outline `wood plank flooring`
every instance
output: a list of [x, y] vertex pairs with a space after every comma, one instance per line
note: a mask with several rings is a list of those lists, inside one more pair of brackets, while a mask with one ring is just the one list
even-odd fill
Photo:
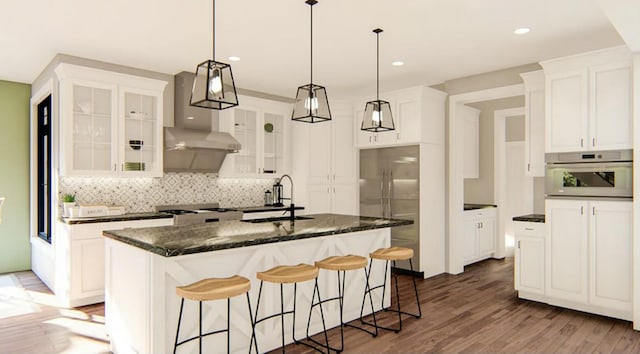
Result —
[[[345, 353], [423, 353], [432, 352], [455, 353], [511, 353], [515, 352], [566, 353], [640, 353], [640, 332], [633, 331], [630, 322], [599, 316], [518, 299], [513, 288], [513, 258], [502, 260], [488, 260], [467, 267], [465, 273], [456, 276], [442, 275], [426, 280], [418, 280], [423, 317], [417, 320], [410, 317], [403, 321], [403, 330], [399, 333], [384, 331], [376, 338], [352, 328], [345, 328]], [[41, 312], [0, 320], [0, 353], [105, 353], [110, 350], [104, 332], [104, 305], [100, 304], [68, 310], [40, 304]], [[51, 295], [45, 285], [31, 272], [14, 273], [28, 292], [34, 295]], [[400, 276], [400, 291], [403, 310], [414, 311], [410, 278]], [[380, 314], [382, 325], [395, 325], [397, 316], [389, 312]], [[288, 353], [313, 353], [310, 349], [301, 345], [290, 345], [285, 348]], [[330, 332], [330, 342], [335, 345], [339, 339], [339, 330], [333, 328]]]

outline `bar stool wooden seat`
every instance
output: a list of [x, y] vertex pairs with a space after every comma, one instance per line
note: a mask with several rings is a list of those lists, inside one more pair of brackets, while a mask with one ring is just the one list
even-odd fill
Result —
[[[374, 337], [378, 335], [377, 326], [373, 332], [365, 328], [353, 325], [349, 323], [345, 323], [343, 318], [344, 302], [346, 271], [362, 269], [364, 270], [366, 282], [365, 287], [365, 295], [369, 289], [368, 274], [366, 270], [367, 260], [365, 257], [354, 255], [345, 255], [343, 256], [331, 256], [319, 261], [315, 261], [315, 266], [321, 269], [332, 271], [337, 271], [338, 291], [338, 297], [324, 299], [319, 303], [314, 305], [320, 305], [327, 302], [338, 300], [340, 311], [340, 329], [341, 339], [340, 348], [330, 347], [330, 349], [340, 352], [344, 350], [344, 326], [348, 326], [354, 328], [364, 331], [370, 334]], [[375, 313], [373, 307], [373, 301], [369, 290], [369, 296], [374, 323], [376, 323]], [[362, 322], [362, 310], [359, 318]], [[310, 339], [317, 344], [322, 344]]]
[[[374, 323], [362, 322], [364, 323], [373, 326], [377, 329], [379, 328], [393, 331], [397, 333], [402, 329], [402, 315], [408, 315], [417, 318], [421, 318], [421, 310], [420, 303], [415, 277], [412, 276], [413, 286], [418, 310], [417, 314], [407, 312], [401, 310], [398, 286], [398, 279], [397, 272], [393, 272], [395, 283], [397, 309], [388, 308], [384, 309], [384, 300], [386, 289], [386, 284], [387, 274], [389, 267], [389, 262], [392, 262], [392, 267], [396, 268], [396, 261], [405, 260], [409, 261], [411, 271], [413, 272], [412, 258], [414, 253], [412, 249], [409, 248], [393, 247], [379, 249], [369, 254], [370, 258], [369, 270], [367, 275], [367, 279], [369, 278], [374, 260], [385, 260], [385, 271], [383, 284], [369, 288], [368, 293], [376, 289], [382, 288], [382, 306], [385, 311], [389, 311], [398, 313], [398, 322], [399, 324], [397, 328], [384, 327]], [[365, 304], [365, 297], [363, 297], [361, 312]]]
[[[289, 314], [293, 315], [292, 335], [294, 343], [298, 344], [302, 344], [321, 352], [323, 351], [312, 345], [298, 340], [295, 335], [296, 302], [297, 288], [298, 283], [314, 280], [314, 290], [311, 302], [312, 302], [312, 309], [317, 292], [318, 302], [321, 302], [317, 279], [319, 269], [314, 266], [306, 264], [299, 264], [297, 265], [288, 265], [278, 266], [262, 272], [257, 272], [256, 278], [260, 280], [259, 292], [255, 314], [255, 318], [254, 329], [252, 337], [253, 341], [257, 342], [255, 335], [255, 326], [261, 322], [279, 316], [281, 317], [282, 342], [282, 352], [285, 353], [285, 340], [284, 315]], [[258, 319], [259, 308], [263, 285], [264, 281], [280, 285], [280, 300], [281, 312]], [[289, 311], [285, 311], [284, 306], [284, 284], [293, 284], [294, 290], [293, 309]], [[323, 346], [328, 349], [328, 338], [324, 319], [324, 315], [321, 308], [320, 310], [325, 338], [327, 345]], [[310, 314], [307, 329], [311, 320], [311, 311]], [[258, 351], [256, 343], [256, 351]]]
[[[250, 279], [237, 275], [226, 278], [207, 278], [185, 286], [176, 287], [176, 293], [181, 299], [180, 312], [179, 316], [173, 353], [175, 354], [178, 346], [196, 339], [199, 339], [199, 352], [202, 353], [202, 338], [206, 336], [226, 332], [227, 334], [227, 353], [230, 353], [230, 299], [241, 294], [246, 294], [247, 301], [252, 328], [252, 333], [254, 329], [252, 310], [248, 292], [251, 286]], [[202, 334], [202, 302], [207, 301], [222, 300], [227, 299], [227, 328]], [[185, 299], [199, 302], [199, 335], [180, 341], [179, 340], [179, 333]], [[257, 342], [256, 347], [257, 352]]]

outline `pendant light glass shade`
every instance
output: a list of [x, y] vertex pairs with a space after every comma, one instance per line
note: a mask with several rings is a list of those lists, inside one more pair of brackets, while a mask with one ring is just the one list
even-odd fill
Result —
[[232, 73], [230, 65], [212, 60], [208, 60], [198, 65], [195, 76], [191, 98], [191, 105], [206, 108], [220, 110], [236, 106], [238, 105], [238, 101]]
[[232, 72], [229, 64], [215, 61], [215, 0], [213, 0], [213, 47], [212, 60], [207, 60], [199, 64], [196, 70], [190, 102], [191, 106], [221, 110], [239, 105]]
[[310, 123], [314, 123], [324, 121], [331, 120], [331, 115], [325, 87], [319, 85], [313, 84], [313, 5], [317, 4], [317, 0], [307, 0], [304, 2], [310, 6], [311, 20], [311, 72], [309, 84], [298, 87], [292, 115], [292, 120]]
[[376, 100], [370, 101], [366, 103], [361, 128], [362, 131], [379, 132], [395, 130], [395, 127], [389, 102], [385, 101], [379, 99], [379, 34], [384, 30], [377, 28], [372, 31], [376, 34], [376, 40], [377, 44], [376, 49], [376, 56], [377, 60], [376, 63], [377, 71], [376, 69], [377, 79], [376, 78], [377, 87]]

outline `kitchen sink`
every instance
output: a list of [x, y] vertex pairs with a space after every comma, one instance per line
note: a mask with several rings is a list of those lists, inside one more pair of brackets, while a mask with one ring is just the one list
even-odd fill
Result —
[[[275, 222], [282, 221], [289, 221], [291, 217], [287, 216], [283, 216], [279, 217], [273, 217], [256, 219], [246, 220], [241, 220], [242, 222], [255, 223]], [[295, 216], [294, 220], [306, 220], [313, 219], [312, 217], [302, 216]]]

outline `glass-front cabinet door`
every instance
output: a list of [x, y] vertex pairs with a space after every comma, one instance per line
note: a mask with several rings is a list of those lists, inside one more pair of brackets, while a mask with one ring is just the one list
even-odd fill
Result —
[[127, 175], [144, 176], [162, 175], [162, 141], [161, 130], [162, 126], [160, 100], [157, 94], [140, 90], [125, 88], [120, 88], [120, 96], [121, 107], [119, 113], [123, 120], [121, 138], [119, 142], [119, 148], [121, 159], [121, 171]]
[[284, 141], [285, 137], [284, 130], [284, 115], [264, 112], [264, 117], [263, 132], [261, 173], [266, 175], [273, 174], [278, 175], [284, 172]]
[[233, 155], [235, 160], [234, 169], [234, 174], [238, 176], [249, 175], [254, 175], [258, 173], [257, 166], [257, 138], [258, 112], [254, 110], [236, 108], [234, 114], [234, 120], [233, 135], [240, 143], [242, 148], [239, 152]]
[[116, 87], [89, 82], [75, 81], [62, 82], [60, 119], [62, 123], [60, 144], [66, 152], [64, 156], [62, 165], [65, 174], [102, 174], [115, 172], [117, 156], [113, 142], [116, 126], [116, 108], [115, 101]]

